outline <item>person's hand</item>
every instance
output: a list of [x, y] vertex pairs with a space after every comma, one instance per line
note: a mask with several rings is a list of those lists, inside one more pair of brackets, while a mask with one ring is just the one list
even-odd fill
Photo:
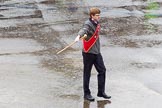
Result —
[[80, 35], [78, 35], [75, 39], [74, 41], [77, 42], [80, 40]]

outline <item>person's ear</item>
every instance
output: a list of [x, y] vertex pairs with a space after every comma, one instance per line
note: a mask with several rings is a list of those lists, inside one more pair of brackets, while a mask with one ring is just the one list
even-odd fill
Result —
[[95, 16], [92, 14], [91, 17], [92, 18]]

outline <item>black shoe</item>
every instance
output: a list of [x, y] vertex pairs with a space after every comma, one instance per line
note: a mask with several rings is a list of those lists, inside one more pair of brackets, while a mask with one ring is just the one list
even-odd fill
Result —
[[102, 97], [106, 99], [110, 99], [112, 97], [105, 94], [107, 93], [98, 93], [97, 95], [98, 97]]
[[96, 99], [94, 98], [90, 95], [85, 95], [84, 98], [85, 99], [89, 101], [94, 101]]

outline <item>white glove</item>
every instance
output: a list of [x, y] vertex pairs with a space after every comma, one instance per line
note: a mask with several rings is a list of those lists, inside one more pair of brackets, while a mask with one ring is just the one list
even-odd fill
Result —
[[80, 40], [80, 35], [78, 35], [75, 39], [74, 41], [77, 42]]

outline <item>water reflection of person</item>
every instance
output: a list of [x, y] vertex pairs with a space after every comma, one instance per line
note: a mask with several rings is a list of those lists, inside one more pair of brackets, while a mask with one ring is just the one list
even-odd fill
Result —
[[103, 100], [101, 101], [97, 101], [97, 108], [105, 108], [105, 105], [110, 104], [112, 102], [108, 100]]
[[75, 42], [77, 42], [81, 39], [79, 38], [83, 38], [85, 35], [86, 33], [87, 37], [84, 39], [83, 40], [83, 51], [82, 49], [83, 61], [84, 66], [83, 73], [83, 83], [84, 95], [84, 99], [91, 101], [93, 101], [95, 100], [91, 93], [89, 86], [91, 73], [92, 67], [94, 65], [98, 73], [97, 78], [98, 76], [98, 91], [97, 95], [98, 97], [102, 97], [108, 99], [112, 98], [110, 97], [112, 96], [108, 96], [105, 92], [105, 88], [106, 74], [106, 68], [104, 64], [100, 49], [100, 41], [99, 36], [100, 26], [99, 22], [100, 16], [100, 9], [95, 7], [90, 9], [89, 14], [90, 18], [86, 21], [85, 22], [83, 28], [81, 29], [80, 30], [77, 37], [75, 38]]
[[83, 108], [90, 108], [90, 102], [85, 100], [83, 103]]
[[[110, 104], [112, 102], [108, 100], [100, 100], [98, 101], [97, 102], [97, 108], [105, 108], [105, 105]], [[88, 101], [84, 101], [83, 104], [83, 108], [90, 108], [90, 103], [92, 102]]]

